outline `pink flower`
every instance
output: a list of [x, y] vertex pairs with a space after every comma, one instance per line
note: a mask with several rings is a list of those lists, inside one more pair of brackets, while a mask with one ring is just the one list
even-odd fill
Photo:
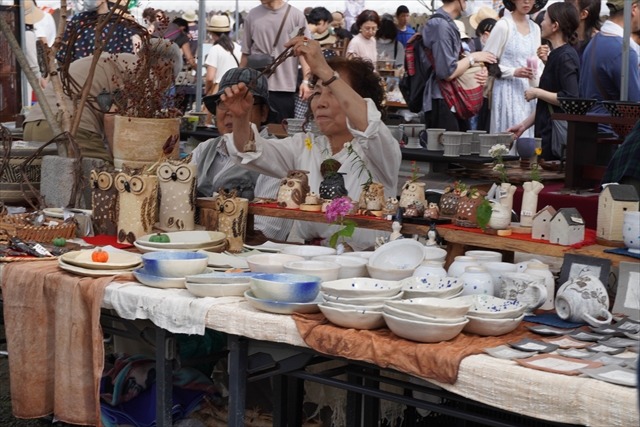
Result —
[[347, 215], [353, 208], [352, 201], [345, 197], [335, 199], [327, 206], [326, 211], [326, 217], [329, 222], [334, 222], [340, 217]]

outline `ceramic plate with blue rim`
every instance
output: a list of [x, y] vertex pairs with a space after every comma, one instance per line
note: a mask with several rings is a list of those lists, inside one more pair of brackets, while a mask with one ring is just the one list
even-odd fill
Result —
[[560, 329], [548, 326], [539, 326], [541, 325], [531, 326], [525, 325], [525, 327], [531, 331], [540, 335], [555, 336], [559, 336], [567, 334], [568, 335], [575, 330], [571, 329]]
[[509, 360], [514, 359], [527, 358], [538, 354], [538, 351], [529, 352], [531, 351], [521, 351], [504, 345], [500, 345], [500, 346], [492, 348], [485, 348], [484, 351], [488, 354], [494, 357], [502, 359], [507, 359]]
[[607, 335], [590, 333], [580, 329], [578, 329], [572, 333], [566, 334], [574, 339], [582, 341], [594, 342], [605, 339], [608, 337]]
[[598, 343], [597, 344], [587, 347], [585, 349], [594, 353], [603, 352], [608, 354], [613, 355], [621, 353], [626, 350], [623, 348], [618, 348]]
[[173, 278], [161, 277], [149, 274], [144, 268], [140, 268], [133, 271], [134, 275], [139, 282], [147, 286], [158, 288], [186, 288], [186, 280], [184, 277], [180, 278]]
[[559, 349], [558, 348], [557, 353], [565, 357], [572, 358], [581, 359], [589, 357], [593, 355], [593, 353], [587, 351], [582, 349], [578, 349], [572, 348], [570, 349], [565, 349], [567, 350]]
[[594, 369], [579, 369], [580, 372], [595, 379], [619, 385], [631, 387], [637, 387], [637, 375], [636, 371], [618, 366], [619, 365], [610, 365]]
[[251, 290], [247, 290], [244, 294], [244, 296], [251, 306], [259, 310], [277, 314], [292, 314], [295, 312], [305, 314], [319, 312], [318, 304], [322, 302], [322, 298], [319, 294], [315, 301], [304, 303], [295, 303], [274, 301], [264, 300], [256, 298]]
[[489, 295], [472, 294], [460, 297], [459, 299], [471, 304], [469, 311], [469, 313], [475, 316], [497, 319], [506, 318], [516, 318], [523, 314], [526, 307], [517, 301], [513, 300], [507, 300]]
[[528, 338], [524, 338], [520, 341], [513, 343], [508, 341], [508, 344], [517, 349], [524, 351], [536, 351], [542, 353], [549, 353], [558, 349], [560, 346], [552, 344], [546, 342], [535, 340]]

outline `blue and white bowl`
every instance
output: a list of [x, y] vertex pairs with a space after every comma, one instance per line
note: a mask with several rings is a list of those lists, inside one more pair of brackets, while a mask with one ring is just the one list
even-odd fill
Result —
[[456, 300], [471, 304], [467, 315], [478, 317], [498, 319], [515, 318], [519, 317], [524, 313], [526, 306], [515, 300], [508, 300], [488, 295], [474, 294], [456, 298]]
[[414, 276], [401, 281], [402, 289], [404, 293], [403, 299], [428, 297], [437, 298], [448, 298], [461, 292], [465, 281], [458, 278], [450, 277], [426, 276]]
[[137, 280], [141, 283], [148, 286], [158, 288], [186, 288], [186, 281], [185, 277], [162, 277], [150, 274], [143, 268], [132, 271]]
[[291, 302], [273, 301], [256, 298], [251, 290], [247, 290], [244, 294], [245, 299], [255, 308], [262, 311], [278, 314], [293, 314], [294, 312], [306, 314], [307, 313], [317, 313], [319, 310], [318, 305], [321, 301], [319, 295], [314, 301], [302, 303], [296, 302]]
[[189, 275], [194, 275], [202, 273], [206, 271], [209, 258], [206, 254], [194, 252], [156, 252], [146, 253], [141, 256], [145, 272], [153, 276], [174, 278], [179, 277], [183, 278]]
[[321, 280], [319, 276], [292, 274], [263, 274], [250, 279], [251, 290], [253, 295], [257, 298], [262, 300], [282, 302], [291, 302], [304, 303], [314, 301], [318, 295], [320, 288]]

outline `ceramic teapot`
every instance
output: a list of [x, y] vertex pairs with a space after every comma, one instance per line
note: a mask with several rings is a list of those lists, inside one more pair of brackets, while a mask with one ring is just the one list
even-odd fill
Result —
[[[609, 303], [609, 298], [605, 287], [597, 277], [590, 275], [584, 275], [572, 279], [563, 284], [559, 289], [556, 295], [555, 305], [558, 316], [562, 319], [574, 322], [585, 322], [594, 327], [602, 327], [610, 324], [612, 319], [612, 314], [608, 311]], [[598, 320], [599, 316], [606, 320]]]

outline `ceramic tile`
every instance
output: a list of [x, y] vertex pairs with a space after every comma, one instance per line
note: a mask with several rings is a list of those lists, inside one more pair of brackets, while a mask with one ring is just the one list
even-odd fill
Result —
[[562, 350], [564, 349], [559, 349], [558, 348], [557, 353], [565, 357], [572, 358], [581, 359], [589, 357], [593, 355], [593, 353], [585, 350], [572, 348], [573, 349]]
[[605, 339], [609, 336], [602, 334], [595, 334], [587, 332], [583, 330], [579, 330], [572, 333], [568, 334], [571, 338], [581, 341], [595, 342], [601, 340]]
[[599, 352], [588, 357], [584, 359], [599, 362], [606, 366], [611, 365], [618, 365], [622, 366], [622, 365], [626, 364], [627, 360], [626, 358], [616, 357], [603, 352]]
[[597, 341], [601, 344], [603, 344], [612, 347], [621, 348], [625, 348], [631, 346], [637, 345], [639, 343], [635, 340], [634, 340], [627, 338], [623, 338], [615, 337], [617, 338], [612, 338], [605, 340]]
[[543, 338], [542, 340], [548, 343], [556, 345], [562, 348], [583, 348], [590, 344], [583, 341], [579, 341], [574, 339], [567, 335], [562, 335], [564, 336], [549, 338]]
[[494, 357], [504, 359], [510, 359], [527, 358], [538, 354], [538, 352], [522, 351], [514, 349], [504, 345], [502, 345], [497, 347], [484, 349], [486, 353]]
[[528, 329], [533, 332], [541, 335], [545, 335], [558, 336], [568, 334], [573, 332], [573, 329], [560, 329], [548, 326], [524, 326]]
[[596, 353], [599, 352], [603, 352], [612, 355], [622, 353], [624, 350], [624, 348], [617, 348], [598, 343], [594, 345], [587, 347], [586, 346], [586, 350]]
[[587, 361], [580, 359], [569, 358], [557, 355], [544, 354], [525, 359], [516, 359], [515, 361], [520, 364], [527, 367], [544, 371], [569, 375], [579, 375], [580, 373], [579, 369], [596, 368], [602, 366], [600, 362]]
[[515, 343], [508, 342], [508, 344], [517, 349], [524, 351], [537, 351], [543, 353], [548, 353], [554, 351], [559, 347], [556, 345], [550, 344], [546, 342], [534, 340], [527, 338], [525, 338]]
[[637, 386], [637, 373], [633, 370], [614, 365], [593, 369], [580, 369], [579, 371], [584, 374], [596, 379], [624, 386], [635, 387]]

